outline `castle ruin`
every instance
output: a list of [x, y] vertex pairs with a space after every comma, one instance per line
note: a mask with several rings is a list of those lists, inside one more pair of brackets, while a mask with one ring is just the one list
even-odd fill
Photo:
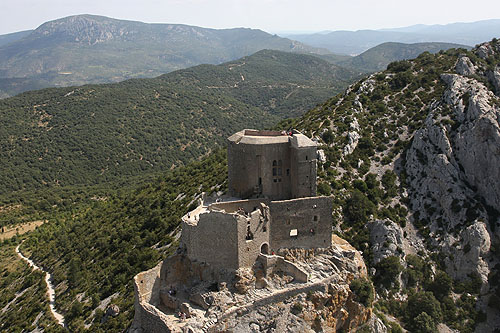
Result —
[[316, 163], [317, 147], [315, 142], [298, 132], [260, 131], [245, 129], [228, 138], [228, 191], [231, 197], [207, 205], [203, 203], [196, 209], [183, 217], [182, 228], [181, 246], [190, 260], [204, 262], [214, 267], [236, 270], [243, 267], [251, 267], [260, 254], [270, 254], [282, 248], [328, 248], [331, 244], [331, 222], [332, 199], [328, 197], [316, 197]]
[[[317, 147], [315, 142], [298, 132], [259, 131], [246, 129], [228, 137], [228, 195], [208, 198], [204, 196], [199, 206], [182, 217], [182, 230], [179, 247], [175, 253], [154, 268], [136, 275], [134, 283], [136, 297], [134, 322], [131, 332], [183, 332], [188, 328], [198, 327], [200, 332], [217, 331], [216, 325], [243, 309], [263, 306], [301, 293], [323, 290], [339, 277], [340, 270], [334, 263], [348, 267], [341, 261], [344, 251], [338, 252], [332, 245], [332, 197], [316, 197], [316, 165]], [[323, 264], [321, 271], [317, 272], [308, 264], [299, 264], [285, 259], [285, 251], [297, 251], [307, 256], [331, 256], [322, 260]], [[183, 316], [191, 318], [189, 324], [183, 321]]]

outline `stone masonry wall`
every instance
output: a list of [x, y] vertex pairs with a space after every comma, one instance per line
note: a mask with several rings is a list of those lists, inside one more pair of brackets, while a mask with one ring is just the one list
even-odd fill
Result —
[[215, 203], [210, 205], [209, 208], [212, 211], [222, 210], [227, 213], [233, 213], [237, 212], [241, 207], [245, 212], [250, 213], [257, 209], [261, 208], [261, 203], [268, 205], [270, 200], [260, 199], [251, 199], [249, 200], [241, 200]]
[[[317, 248], [321, 247], [325, 248], [331, 246], [332, 220], [331, 214], [332, 210], [332, 198], [328, 197], [316, 197], [312, 198], [305, 198], [282, 201], [276, 201], [270, 202], [271, 226], [270, 249], [277, 250], [281, 248]], [[289, 236], [292, 230], [297, 230], [297, 236]]]
[[[261, 214], [261, 210], [256, 210], [248, 217], [238, 216], [238, 242], [240, 246], [238, 250], [239, 267], [252, 267], [260, 253], [262, 245], [266, 243], [269, 247], [269, 233], [270, 235], [269, 221], [265, 218], [266, 214]], [[250, 230], [251, 239], [247, 239], [248, 234], [248, 230]], [[268, 209], [267, 207], [263, 207], [263, 209]]]
[[187, 251], [187, 255], [190, 260], [195, 260], [209, 263], [215, 267], [233, 269], [238, 269], [238, 224], [234, 214], [228, 214], [220, 212], [212, 212], [208, 213], [200, 214], [198, 223], [194, 225], [183, 222], [182, 227], [182, 235], [181, 242]]
[[[271, 199], [285, 199], [291, 197], [291, 178], [290, 167], [290, 152], [289, 143], [261, 144], [263, 145], [236, 143], [229, 142], [228, 147], [228, 187], [231, 195], [245, 199], [254, 196], [262, 195]], [[280, 172], [278, 176], [278, 166], [276, 166], [276, 175], [273, 175], [273, 161], [281, 161]], [[261, 188], [257, 192], [254, 190]]]
[[159, 263], [157, 266], [147, 271], [140, 273], [134, 277], [134, 285], [135, 295], [134, 309], [135, 311], [133, 325], [130, 330], [130, 332], [171, 332], [167, 325], [167, 321], [164, 314], [154, 305], [158, 305], [160, 291], [160, 271], [163, 263]]
[[317, 169], [316, 163], [317, 147], [308, 147], [306, 148], [291, 148], [291, 171], [292, 177], [291, 182], [291, 192], [293, 198], [307, 197], [316, 196], [316, 181]]

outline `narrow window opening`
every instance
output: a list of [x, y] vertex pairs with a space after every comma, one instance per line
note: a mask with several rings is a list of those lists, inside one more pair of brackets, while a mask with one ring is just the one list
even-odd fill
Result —
[[315, 215], [313, 218], [313, 221], [316, 222], [318, 221], [318, 216]]
[[249, 240], [253, 240], [254, 237], [252, 232], [250, 230], [250, 225], [248, 225], [247, 228], [246, 240], [249, 241]]
[[290, 169], [286, 169], [286, 175], [289, 176], [290, 174]]

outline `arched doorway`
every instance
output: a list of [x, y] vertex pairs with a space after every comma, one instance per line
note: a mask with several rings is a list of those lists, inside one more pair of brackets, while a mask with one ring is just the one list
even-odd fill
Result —
[[262, 253], [260, 254], [269, 254], [269, 245], [267, 243], [263, 243], [261, 246], [260, 252]]

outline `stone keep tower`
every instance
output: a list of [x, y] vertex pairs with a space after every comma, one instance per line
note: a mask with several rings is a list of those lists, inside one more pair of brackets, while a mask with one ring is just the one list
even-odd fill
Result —
[[246, 129], [236, 133], [228, 138], [228, 187], [230, 195], [240, 198], [267, 198], [273, 200], [285, 200], [295, 198], [316, 196], [316, 162], [317, 144], [299, 132], [287, 133], [272, 131], [259, 131]]

